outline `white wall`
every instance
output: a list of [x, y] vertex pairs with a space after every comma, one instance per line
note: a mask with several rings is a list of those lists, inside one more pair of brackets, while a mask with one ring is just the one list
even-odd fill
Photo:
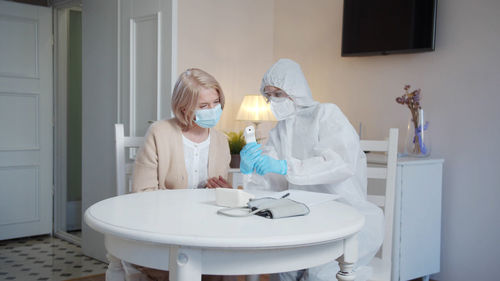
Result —
[[[84, 0], [83, 4], [82, 23], [82, 37], [83, 41], [82, 56], [82, 132], [83, 136], [82, 145], [82, 207], [84, 211], [96, 202], [115, 195], [114, 130], [113, 124], [116, 123], [117, 109], [117, 57], [116, 53], [117, 47], [117, 0]], [[87, 224], [82, 224], [83, 231], [82, 247], [85, 254], [105, 261], [105, 250], [102, 243], [104, 236], [89, 228]]]
[[226, 97], [226, 106], [217, 128], [223, 131], [237, 130], [245, 126], [244, 122], [235, 121], [236, 115], [245, 94], [259, 94], [260, 82], [265, 71], [273, 62], [273, 1], [265, 0], [209, 0], [205, 1], [195, 0], [183, 0], [179, 2], [178, 49], [178, 74], [191, 67], [198, 67], [210, 73], [219, 81]]
[[440, 0], [438, 7], [438, 20], [436, 51], [427, 53], [353, 58], [340, 57], [343, 0], [337, 0], [275, 0], [274, 59], [289, 57], [300, 63], [310, 83], [314, 97], [323, 102], [333, 102], [340, 106], [356, 128], [361, 121], [364, 125], [363, 136], [369, 138], [379, 138], [385, 136], [389, 127], [399, 127], [403, 137], [408, 115], [408, 109], [394, 102], [395, 97], [404, 93], [402, 88], [406, 83], [422, 89], [423, 98], [422, 105], [430, 122], [430, 135], [432, 139], [432, 157], [444, 157], [441, 273], [433, 277], [442, 281], [479, 280], [499, 280], [500, 243], [499, 202], [500, 194], [499, 151], [496, 147], [500, 137], [499, 114], [500, 94], [500, 37], [497, 32], [500, 28], [500, 2], [496, 0]]

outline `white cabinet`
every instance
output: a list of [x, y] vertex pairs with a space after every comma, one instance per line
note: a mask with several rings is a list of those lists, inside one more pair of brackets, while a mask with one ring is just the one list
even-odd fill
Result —
[[443, 159], [429, 159], [399, 158], [397, 166], [394, 229], [393, 262], [393, 280], [409, 280], [424, 276], [427, 280], [429, 275], [440, 272], [441, 210], [442, 188], [442, 177]]

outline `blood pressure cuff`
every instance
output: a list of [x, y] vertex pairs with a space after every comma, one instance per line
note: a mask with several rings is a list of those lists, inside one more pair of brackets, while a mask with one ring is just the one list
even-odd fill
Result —
[[[279, 199], [268, 197], [253, 199], [248, 202], [247, 207], [237, 208], [227, 208], [218, 210], [217, 213], [220, 214], [235, 217], [240, 217], [249, 216], [254, 214], [260, 216], [271, 219], [275, 219], [306, 215], [310, 212], [309, 208], [305, 204], [286, 198], [279, 198]], [[234, 210], [242, 210], [247, 212], [241, 213], [242, 212], [235, 213]]]

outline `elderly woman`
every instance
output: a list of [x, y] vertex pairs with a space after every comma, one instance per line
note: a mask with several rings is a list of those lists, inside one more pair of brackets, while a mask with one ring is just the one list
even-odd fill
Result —
[[[135, 162], [132, 188], [134, 192], [139, 192], [163, 189], [170, 189], [232, 187], [226, 180], [228, 173], [230, 158], [229, 146], [226, 136], [213, 128], [219, 120], [223, 110], [225, 100], [223, 92], [219, 84], [213, 76], [200, 69], [192, 68], [182, 73], [178, 79], [174, 88], [172, 99], [172, 108], [175, 118], [157, 121], [151, 125], [145, 137], [145, 142], [138, 152]], [[136, 276], [138, 280], [168, 280], [168, 272], [154, 269], [134, 266], [142, 272], [142, 276]], [[202, 280], [222, 280], [222, 276], [203, 276]], [[131, 264], [125, 264], [130, 268]]]
[[[340, 200], [358, 209], [366, 218], [364, 227], [359, 234], [359, 258], [358, 266], [368, 264], [379, 248], [383, 239], [383, 215], [381, 209], [366, 200], [366, 158], [360, 147], [359, 138], [356, 132], [340, 109], [334, 104], [316, 102], [312, 97], [310, 89], [299, 65], [290, 59], [281, 59], [268, 70], [262, 79], [261, 92], [270, 103], [271, 110], [279, 122], [270, 132], [269, 141], [262, 149], [254, 142], [246, 145], [241, 152], [241, 171], [245, 174], [255, 173], [250, 177], [249, 188], [265, 188], [278, 190], [291, 189], [299, 189], [317, 192], [337, 194], [341, 196]], [[321, 281], [334, 280], [339, 267], [336, 261], [321, 266], [294, 272], [280, 273], [280, 279], [288, 281], [309, 280]], [[358, 267], [357, 280], [365, 280], [369, 275]]]
[[200, 69], [193, 68], [182, 73], [176, 83], [172, 98], [172, 108], [175, 118], [157, 121], [151, 125], [146, 135], [144, 143], [137, 155], [134, 168], [132, 190], [136, 192], [163, 189], [175, 189], [209, 187], [230, 187], [226, 180], [228, 173], [230, 158], [227, 137], [213, 128], [219, 120], [223, 110], [225, 101], [223, 92], [218, 82], [211, 75]]

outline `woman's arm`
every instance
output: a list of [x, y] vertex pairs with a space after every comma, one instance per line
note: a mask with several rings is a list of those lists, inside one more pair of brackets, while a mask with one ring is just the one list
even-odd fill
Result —
[[318, 143], [312, 149], [313, 153], [311, 157], [301, 160], [291, 157], [287, 158], [288, 169], [287, 178], [292, 184], [303, 185], [335, 183], [344, 181], [355, 174], [360, 150], [359, 137], [345, 116], [337, 109], [327, 116], [320, 117], [320, 130], [318, 136]]
[[157, 190], [159, 185], [158, 174], [158, 155], [156, 135], [154, 131], [153, 127], [150, 127], [145, 137], [145, 141], [142, 146], [137, 153], [134, 166], [133, 175], [132, 192], [141, 192], [146, 191]]

